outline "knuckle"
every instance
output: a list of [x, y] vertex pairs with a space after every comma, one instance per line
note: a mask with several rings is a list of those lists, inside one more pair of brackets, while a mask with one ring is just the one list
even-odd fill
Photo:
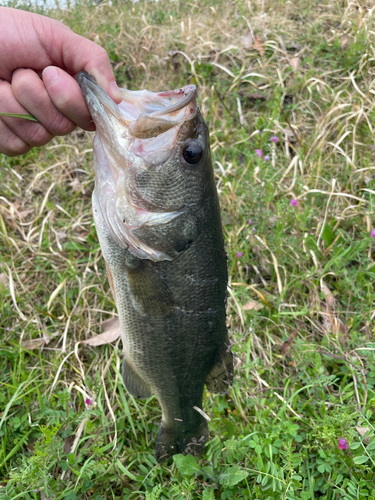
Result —
[[100, 59], [110, 60], [107, 52], [103, 47], [99, 46], [97, 48], [97, 53], [95, 58]]
[[10, 157], [12, 157], [24, 154], [30, 151], [31, 147], [23, 141], [18, 137], [14, 135], [10, 135], [7, 139], [5, 139], [3, 144], [0, 144], [0, 152]]
[[45, 145], [52, 139], [53, 135], [40, 124], [32, 124], [25, 135], [24, 139], [27, 144], [32, 147]]
[[53, 135], [62, 136], [66, 135], [73, 131], [77, 127], [74, 123], [61, 113], [56, 113], [52, 119], [50, 124], [48, 128]]
[[12, 89], [16, 97], [21, 97], [29, 92], [30, 88], [30, 70], [18, 70], [16, 74], [13, 76], [12, 83]]
[[7, 106], [12, 104], [12, 100], [14, 100], [14, 97], [12, 92], [10, 83], [6, 81], [2, 81], [1, 83], [0, 81], [0, 102], [2, 106]]

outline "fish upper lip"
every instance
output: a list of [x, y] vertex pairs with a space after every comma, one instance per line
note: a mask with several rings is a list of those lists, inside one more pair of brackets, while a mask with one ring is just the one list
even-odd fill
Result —
[[163, 116], [170, 113], [177, 111], [185, 107], [193, 101], [197, 96], [196, 85], [189, 85], [178, 90], [167, 92], [163, 92], [156, 94], [159, 96], [163, 95], [167, 96], [169, 94], [175, 94], [181, 92], [185, 93], [181, 100], [174, 104], [161, 110], [155, 111], [156, 112], [147, 113], [148, 116], [156, 117]]
[[121, 118], [118, 106], [116, 104], [96, 81], [94, 77], [85, 71], [81, 71], [77, 76], [77, 81], [87, 101], [89, 97], [93, 97], [112, 114], [121, 120]]
[[[176, 90], [167, 91], [156, 93], [145, 91], [146, 95], [142, 97], [141, 92], [136, 96], [136, 92], [125, 89], [121, 89], [123, 97], [123, 102], [119, 105], [115, 103], [96, 81], [94, 77], [85, 71], [83, 71], [77, 74], [77, 81], [80, 87], [87, 100], [94, 99], [106, 109], [106, 111], [117, 117], [123, 124], [128, 126], [137, 120], [141, 115], [152, 118], [165, 117], [168, 115], [174, 114], [190, 105], [197, 97], [196, 85], [191, 84]], [[163, 100], [171, 99], [179, 94], [183, 94], [180, 100], [168, 106], [163, 107], [154, 111], [145, 110], [146, 105], [144, 103], [151, 99], [151, 95], [155, 101], [160, 101], [160, 105], [164, 105]], [[127, 103], [135, 105], [138, 109], [138, 116], [127, 117], [123, 116]], [[176, 125], [181, 124], [185, 119], [176, 120]], [[172, 123], [174, 115], [167, 118]]]

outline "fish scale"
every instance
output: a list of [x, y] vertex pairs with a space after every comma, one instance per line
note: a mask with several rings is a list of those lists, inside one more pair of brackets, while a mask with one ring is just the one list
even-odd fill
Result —
[[[134, 397], [145, 398], [155, 395], [161, 407], [162, 419], [156, 443], [156, 459], [161, 462], [176, 453], [190, 453], [200, 455], [208, 438], [208, 426], [202, 408], [204, 384], [212, 391], [225, 392], [232, 382], [233, 362], [226, 325], [227, 264], [222, 231], [219, 206], [211, 160], [208, 129], [195, 102], [195, 87], [160, 93], [123, 91], [124, 100], [118, 108], [87, 73], [80, 73], [78, 79], [97, 128], [97, 135], [94, 142], [96, 179], [93, 201], [94, 220], [118, 310], [124, 352], [123, 377], [126, 388]], [[147, 99], [161, 104], [159, 113], [147, 115]], [[113, 219], [115, 212], [132, 213], [132, 226], [124, 219]], [[117, 179], [126, 179], [127, 185], [116, 185]], [[149, 159], [155, 147], [154, 160]], [[127, 98], [131, 107], [127, 113]], [[117, 175], [127, 169], [125, 176]], [[163, 159], [156, 165], [155, 158]], [[135, 118], [129, 124], [129, 115]], [[140, 134], [134, 138], [131, 133]]]

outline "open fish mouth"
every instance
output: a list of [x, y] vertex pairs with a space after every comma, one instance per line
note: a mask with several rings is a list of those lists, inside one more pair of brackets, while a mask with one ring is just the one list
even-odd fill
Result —
[[85, 72], [80, 72], [77, 80], [81, 88], [95, 123], [100, 134], [110, 135], [113, 140], [113, 127], [115, 126], [126, 141], [129, 152], [142, 156], [147, 162], [150, 153], [157, 152], [159, 162], [161, 150], [164, 154], [172, 149], [175, 145], [180, 127], [183, 123], [194, 117], [197, 108], [196, 101], [197, 94], [195, 85], [189, 85], [176, 90], [154, 93], [147, 90], [137, 91], [132, 91], [125, 89], [120, 89], [124, 100], [117, 106], [104, 90], [98, 85], [93, 77]]
[[93, 202], [94, 211], [99, 210], [109, 229], [112, 237], [122, 246], [139, 258], [157, 261], [173, 259], [166, 253], [152, 248], [135, 234], [137, 229], [167, 223], [183, 213], [183, 206], [166, 207], [154, 206], [143, 199], [138, 187], [136, 178], [142, 172], [161, 168], [174, 154], [178, 145], [184, 142], [187, 127], [183, 125], [194, 118], [198, 109], [196, 102], [197, 93], [194, 84], [176, 90], [154, 93], [145, 90], [139, 91], [121, 90], [123, 100], [118, 106], [87, 72], [80, 72], [77, 78], [97, 130], [94, 142], [94, 159], [96, 175]]

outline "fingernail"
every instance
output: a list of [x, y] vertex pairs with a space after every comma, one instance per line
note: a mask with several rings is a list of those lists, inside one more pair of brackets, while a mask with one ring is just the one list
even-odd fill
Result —
[[120, 90], [115, 81], [112, 81], [109, 86], [109, 87], [112, 97], [118, 100], [122, 101], [122, 95]]
[[59, 70], [55, 67], [52, 66], [50, 67], [45, 68], [42, 74], [43, 80], [46, 85], [50, 86], [56, 83], [56, 82], [60, 76], [60, 74]]

